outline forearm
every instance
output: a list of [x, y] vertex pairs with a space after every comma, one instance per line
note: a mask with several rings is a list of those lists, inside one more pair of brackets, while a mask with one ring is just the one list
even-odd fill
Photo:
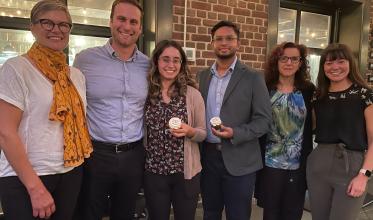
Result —
[[242, 126], [233, 127], [233, 134], [232, 143], [236, 145], [245, 142], [255, 139], [256, 139], [262, 136], [268, 132], [269, 126], [269, 119], [265, 117], [263, 117], [263, 118], [252, 121], [248, 124], [240, 125]]
[[365, 155], [364, 161], [362, 167], [362, 169], [371, 170], [369, 171], [373, 170], [373, 143], [371, 143]]
[[197, 128], [193, 128], [195, 129], [195, 133], [194, 134], [191, 138], [192, 141], [197, 142], [202, 142], [206, 137], [206, 129], [198, 127]]
[[29, 193], [38, 188], [42, 183], [40, 179], [37, 175], [32, 167], [24, 149], [23, 143], [21, 141], [18, 134], [2, 134], [0, 137], [0, 144], [5, 155], [8, 161], [17, 175], [20, 180], [25, 186]]
[[252, 140], [260, 137], [268, 132], [270, 123], [271, 122], [272, 114], [271, 106], [268, 92], [263, 78], [258, 76], [255, 82], [252, 83], [253, 91], [253, 97], [251, 105], [252, 106], [250, 115], [251, 115], [250, 121], [244, 124], [234, 127], [233, 128], [233, 135], [234, 133], [233, 139], [231, 143], [238, 144]]

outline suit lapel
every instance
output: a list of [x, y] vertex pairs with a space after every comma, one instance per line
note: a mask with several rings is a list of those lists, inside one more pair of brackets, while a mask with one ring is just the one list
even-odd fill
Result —
[[211, 79], [211, 75], [210, 71], [212, 70], [208, 69], [204, 72], [200, 74], [204, 74], [200, 77], [202, 77], [200, 83], [201, 81], [200, 89], [201, 87], [201, 93], [203, 98], [206, 104], [207, 102], [207, 98], [208, 94], [209, 86]]
[[234, 89], [237, 84], [240, 80], [244, 73], [245, 72], [241, 71], [242, 67], [241, 63], [237, 59], [237, 63], [236, 64], [230, 80], [226, 89], [223, 100], [222, 105], [223, 105], [230, 95]]

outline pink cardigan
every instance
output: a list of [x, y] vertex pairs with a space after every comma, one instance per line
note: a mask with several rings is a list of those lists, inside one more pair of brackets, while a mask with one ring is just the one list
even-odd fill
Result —
[[204, 101], [199, 91], [192, 87], [188, 86], [187, 90], [186, 99], [187, 110], [188, 118], [188, 123], [191, 127], [195, 128], [196, 132], [194, 136], [190, 138], [185, 137], [184, 142], [184, 179], [190, 179], [201, 171], [202, 168], [200, 160], [200, 154], [199, 149], [198, 142], [202, 142], [207, 136], [206, 128], [205, 111], [205, 106]]
[[[198, 142], [202, 142], [206, 137], [207, 133], [206, 132], [205, 109], [204, 101], [199, 91], [189, 85], [187, 89], [186, 100], [188, 119], [188, 125], [196, 129], [195, 135], [191, 138], [184, 137], [184, 179], [191, 179], [202, 170], [200, 159], [200, 154], [199, 149]], [[147, 143], [146, 139], [147, 137], [147, 132], [144, 128], [144, 145], [148, 144]]]

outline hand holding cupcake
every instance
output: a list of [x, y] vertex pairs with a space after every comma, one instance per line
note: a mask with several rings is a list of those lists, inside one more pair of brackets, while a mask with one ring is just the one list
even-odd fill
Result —
[[182, 122], [180, 118], [174, 117], [169, 120], [169, 127], [171, 128], [170, 132], [176, 137], [185, 137], [185, 136], [189, 138], [193, 137], [195, 134], [195, 129], [190, 126], [189, 125]]

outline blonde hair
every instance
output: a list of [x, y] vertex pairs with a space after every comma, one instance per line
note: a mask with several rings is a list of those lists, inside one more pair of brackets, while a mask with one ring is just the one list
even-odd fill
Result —
[[72, 23], [72, 21], [71, 16], [68, 10], [66, 5], [62, 2], [58, 0], [41, 0], [35, 4], [31, 11], [30, 18], [31, 23], [36, 23], [41, 14], [45, 13], [49, 11], [58, 10], [63, 11], [65, 12], [70, 23]]

